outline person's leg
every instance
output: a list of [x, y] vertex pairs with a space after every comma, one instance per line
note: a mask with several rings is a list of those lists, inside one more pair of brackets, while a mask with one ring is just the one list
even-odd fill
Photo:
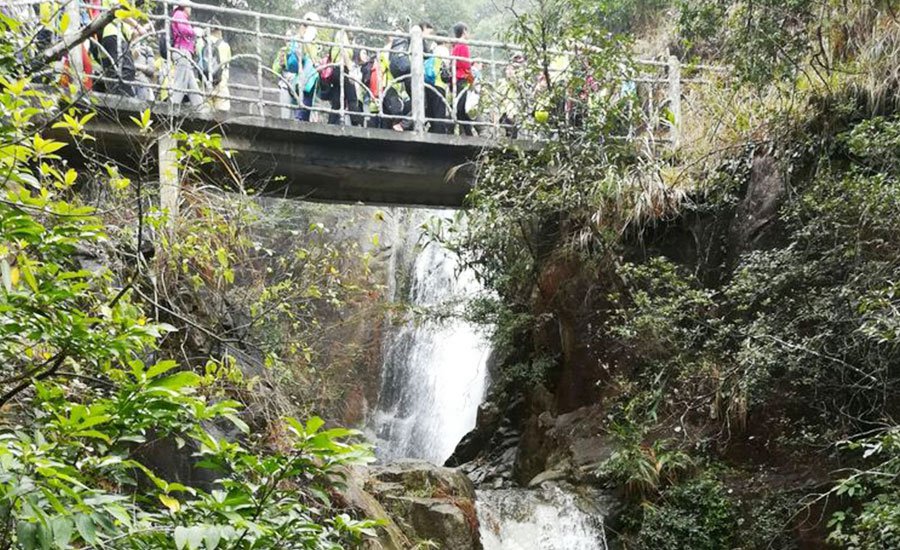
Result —
[[227, 81], [224, 77], [214, 88], [213, 93], [213, 105], [216, 110], [225, 111], [229, 111], [231, 105], [229, 97], [230, 96], [230, 92]]
[[173, 57], [174, 69], [173, 76], [170, 82], [171, 86], [169, 97], [174, 105], [179, 106], [183, 103], [188, 85], [186, 72], [190, 69], [189, 65], [186, 67], [181, 53], [176, 50], [172, 52]]
[[426, 118], [439, 120], [431, 120], [429, 130], [429, 132], [443, 134], [448, 133], [448, 125], [444, 120], [448, 118], [447, 113], [447, 108], [444, 101], [445, 93], [445, 89], [441, 87], [426, 87]]
[[287, 105], [296, 105], [296, 101], [286, 84], [279, 82], [279, 111], [282, 118], [287, 119], [292, 118], [292, 112], [295, 110]]
[[[412, 82], [411, 78], [408, 78], [403, 81], [407, 97], [404, 101], [404, 106], [402, 115], [409, 118], [412, 114]], [[404, 131], [410, 131], [414, 129], [414, 123], [411, 119], [407, 118], [401, 121], [400, 125]]]
[[331, 111], [328, 116], [328, 124], [334, 125], [343, 124], [343, 118], [340, 112], [343, 106], [346, 105], [346, 97], [347, 90], [343, 90], [343, 103], [342, 96], [341, 83], [345, 81], [341, 77], [342, 73], [338, 67], [336, 71], [333, 76], [335, 83], [330, 91], [329, 100]]
[[462, 133], [468, 136], [473, 135], [472, 126], [466, 123], [471, 121], [471, 119], [466, 113], [465, 107], [468, 90], [468, 81], [464, 79], [461, 79], [456, 81], [456, 110], [457, 118], [461, 132]]
[[100, 55], [104, 88], [107, 93], [118, 94], [120, 89], [118, 78], [115, 68], [118, 55], [118, 44], [116, 36], [107, 36], [101, 38], [100, 42], [101, 48]]
[[122, 79], [121, 88], [123, 94], [132, 97], [136, 96], [135, 86], [134, 82], [136, 81], [137, 77], [135, 65], [131, 50], [128, 44], [123, 41], [120, 44], [120, 56], [118, 60], [120, 68], [120, 74]]
[[[352, 113], [359, 113], [362, 109], [361, 103], [357, 94], [356, 86], [346, 73], [343, 73], [343, 78], [345, 94], [345, 102], [347, 106], [347, 110]], [[351, 114], [350, 119], [352, 126], [361, 126], [363, 123], [363, 117]]]
[[339, 88], [335, 88], [329, 96], [329, 102], [331, 110], [328, 115], [328, 124], [333, 125], [337, 125], [342, 123], [340, 111], [341, 107], [341, 94]]
[[202, 106], [203, 102], [203, 97], [195, 70], [190, 57], [184, 56], [183, 61], [186, 67], [186, 88], [188, 91], [188, 99], [193, 107], [198, 108]]
[[309, 92], [303, 91], [302, 96], [302, 105], [307, 108], [301, 108], [298, 110], [297, 119], [301, 121], [308, 122], [310, 119], [311, 112], [309, 109], [313, 104], [315, 90]]
[[472, 125], [470, 124], [471, 118], [467, 115], [465, 107], [468, 91], [467, 89], [463, 89], [458, 96], [456, 109], [457, 111], [457, 119], [459, 122], [459, 127], [462, 134], [469, 136], [473, 135]]

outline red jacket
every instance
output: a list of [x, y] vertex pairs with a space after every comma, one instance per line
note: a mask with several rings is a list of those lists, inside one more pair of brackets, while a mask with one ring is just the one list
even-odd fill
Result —
[[469, 46], [464, 43], [455, 43], [450, 52], [453, 57], [465, 58], [465, 60], [461, 59], [454, 59], [456, 66], [456, 72], [455, 76], [456, 80], [463, 80], [472, 81], [472, 64], [469, 60], [471, 57]]

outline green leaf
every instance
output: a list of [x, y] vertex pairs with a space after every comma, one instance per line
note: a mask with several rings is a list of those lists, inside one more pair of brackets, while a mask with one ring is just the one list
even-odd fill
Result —
[[174, 539], [176, 548], [180, 550], [187, 547], [190, 550], [198, 549], [204, 540], [204, 530], [202, 526], [196, 526], [188, 527], [178, 526], [174, 532]]
[[51, 525], [54, 545], [59, 548], [67, 548], [74, 532], [75, 527], [71, 519], [57, 516], [51, 520]]
[[150, 388], [162, 388], [173, 391], [179, 391], [185, 388], [196, 387], [202, 379], [199, 375], [190, 371], [185, 371], [160, 379], [152, 381], [149, 385]]
[[249, 426], [235, 414], [231, 413], [227, 413], [222, 416], [231, 421], [241, 432], [245, 434], [249, 434], [250, 430]]
[[151, 379], [170, 370], [178, 365], [177, 361], [170, 360], [166, 360], [158, 362], [147, 370], [146, 375], [147, 379]]
[[218, 547], [222, 537], [222, 531], [220, 526], [216, 525], [209, 525], [204, 531], [204, 542], [207, 550], [213, 550]]
[[96, 430], [81, 430], [71, 434], [75, 437], [86, 437], [98, 439], [102, 440], [107, 443], [111, 443], [111, 440], [109, 436], [103, 433]]
[[31, 550], [37, 548], [37, 524], [25, 521], [18, 521], [16, 528], [16, 533], [19, 545], [24, 550]]
[[159, 494], [159, 500], [169, 509], [172, 514], [176, 513], [181, 510], [181, 505], [179, 501], [175, 498], [167, 495]]
[[98, 540], [94, 523], [91, 517], [85, 514], [79, 514], [74, 517], [75, 526], [81, 538], [89, 544], [96, 544]]
[[316, 416], [312, 416], [314, 417], [309, 418], [306, 424], [306, 430], [307, 434], [313, 434], [319, 430], [325, 423], [324, 420]]

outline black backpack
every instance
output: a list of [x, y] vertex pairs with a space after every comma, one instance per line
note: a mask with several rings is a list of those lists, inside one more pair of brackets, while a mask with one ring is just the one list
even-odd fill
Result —
[[375, 61], [374, 59], [369, 59], [360, 67], [361, 77], [361, 81], [367, 89], [371, 83], [371, 78], [374, 67]]
[[158, 42], [158, 47], [160, 55], [163, 59], [168, 59], [168, 52], [169, 48], [173, 46], [173, 36], [170, 30], [167, 41], [167, 35], [164, 31], [159, 35]]
[[411, 68], [411, 64], [408, 52], [410, 44], [408, 38], [395, 38], [390, 47], [391, 51], [389, 55], [389, 69], [393, 77], [396, 78], [410, 74]]

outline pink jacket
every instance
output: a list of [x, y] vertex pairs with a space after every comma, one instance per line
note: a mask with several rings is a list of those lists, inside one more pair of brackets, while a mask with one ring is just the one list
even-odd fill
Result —
[[195, 50], [196, 34], [194, 29], [190, 23], [187, 15], [183, 9], [176, 9], [173, 14], [170, 32], [172, 33], [172, 44], [175, 49], [187, 52], [193, 54]]

